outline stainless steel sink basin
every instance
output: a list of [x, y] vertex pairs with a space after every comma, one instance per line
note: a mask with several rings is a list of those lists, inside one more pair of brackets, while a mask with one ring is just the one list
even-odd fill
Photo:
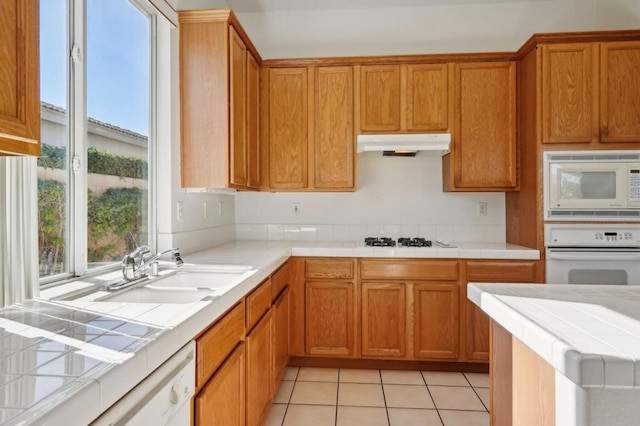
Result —
[[148, 286], [140, 286], [129, 289], [116, 292], [96, 300], [99, 301], [137, 303], [158, 303], [181, 304], [192, 303], [206, 299], [209, 300], [215, 298], [212, 289], [200, 289], [194, 288], [172, 289], [152, 288]]

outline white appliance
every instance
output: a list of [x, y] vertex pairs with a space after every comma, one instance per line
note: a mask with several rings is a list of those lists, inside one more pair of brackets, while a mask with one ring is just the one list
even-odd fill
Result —
[[357, 153], [375, 151], [382, 152], [386, 155], [393, 155], [414, 156], [417, 151], [430, 151], [440, 155], [446, 155], [449, 151], [451, 139], [451, 134], [378, 134], [357, 135]]
[[545, 224], [546, 268], [546, 283], [551, 284], [587, 284], [640, 285], [640, 225], [636, 224], [615, 225], [611, 224]]
[[155, 370], [139, 384], [111, 407], [94, 422], [92, 426], [122, 425], [133, 426], [165, 425], [174, 426], [180, 426], [189, 425], [191, 421], [191, 406], [190, 401], [195, 391], [195, 343], [191, 341]]
[[546, 151], [544, 155], [544, 219], [549, 220], [592, 220], [615, 221], [640, 221], [640, 151]]

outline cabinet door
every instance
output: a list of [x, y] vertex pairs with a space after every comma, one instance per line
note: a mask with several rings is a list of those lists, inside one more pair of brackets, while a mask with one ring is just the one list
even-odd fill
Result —
[[[537, 261], [494, 261], [468, 260], [466, 268], [466, 282], [513, 282], [532, 283], [537, 282]], [[466, 311], [466, 356], [468, 360], [483, 361], [489, 361], [489, 317], [476, 305], [464, 296]]]
[[640, 142], [640, 41], [632, 42], [602, 43], [601, 50], [600, 115], [601, 125], [601, 142]]
[[274, 189], [302, 189], [308, 187], [308, 124], [307, 117], [308, 111], [307, 68], [297, 68], [287, 69], [269, 69], [269, 186]]
[[450, 108], [448, 84], [448, 64], [420, 64], [420, 65], [407, 65], [407, 131], [447, 131], [449, 127], [449, 114]]
[[516, 185], [516, 109], [515, 105], [516, 85], [515, 62], [496, 62], [492, 63], [475, 63], [455, 64], [455, 125], [452, 151], [454, 168], [453, 173], [454, 187], [458, 189], [483, 190], [491, 189], [498, 190], [513, 189]]
[[572, 44], [542, 45], [542, 143], [581, 143], [598, 142], [598, 121], [596, 81], [597, 77], [597, 53], [592, 43], [578, 43]]
[[433, 283], [414, 284], [414, 310], [413, 314], [414, 330], [414, 356], [418, 358], [441, 359], [457, 359], [459, 354], [459, 320], [458, 297], [459, 292], [457, 284]]
[[272, 357], [273, 334], [272, 317], [272, 310], [269, 310], [253, 330], [246, 338], [246, 372], [247, 376], [246, 385], [246, 422], [247, 426], [258, 426], [262, 424], [269, 410], [272, 396], [274, 392], [273, 386], [272, 371], [273, 362]]
[[229, 27], [230, 53], [229, 52], [230, 64], [230, 156], [229, 162], [230, 164], [230, 174], [229, 178], [230, 186], [236, 188], [245, 188], [247, 181], [247, 167], [246, 156], [247, 150], [245, 134], [246, 119], [245, 96], [245, 91], [247, 86], [246, 71], [247, 62], [246, 59], [247, 51], [244, 43], [233, 27]]
[[244, 344], [240, 344], [196, 397], [195, 402], [195, 423], [199, 426], [243, 426], [245, 422], [245, 349]]
[[289, 356], [289, 310], [290, 300], [289, 291], [287, 287], [274, 303], [274, 342], [273, 346], [274, 358], [274, 378], [273, 389], [277, 389], [278, 384], [283, 375], [287, 365]]
[[355, 152], [353, 117], [353, 67], [346, 67], [321, 67], [315, 69], [315, 117], [313, 125], [315, 129], [314, 148], [314, 187], [320, 189], [354, 189], [354, 150]]
[[371, 65], [361, 67], [360, 76], [360, 130], [364, 132], [380, 132], [399, 131], [401, 127], [401, 98], [400, 65]]
[[348, 282], [317, 281], [319, 282], [305, 282], [305, 346], [307, 355], [327, 355], [352, 357], [355, 353], [355, 314], [354, 283]]
[[5, 0], [0, 3], [0, 41], [2, 45], [0, 53], [0, 154], [40, 155], [40, 110], [39, 87], [39, 31], [38, 26], [39, 2], [35, 0]]
[[406, 287], [404, 283], [362, 283], [361, 287], [362, 295], [362, 310], [361, 314], [362, 322], [362, 356], [367, 357], [404, 357], [406, 353]]
[[260, 66], [248, 50], [246, 56], [246, 131], [247, 153], [247, 187], [256, 190], [260, 189], [260, 156], [259, 133], [259, 72]]

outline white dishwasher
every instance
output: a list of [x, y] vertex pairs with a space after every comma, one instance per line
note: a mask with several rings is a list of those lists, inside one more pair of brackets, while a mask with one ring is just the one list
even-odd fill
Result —
[[195, 385], [195, 343], [191, 341], [176, 353], [92, 423], [92, 426], [114, 426], [119, 425], [138, 426], [161, 425], [182, 426], [189, 425], [191, 421], [191, 412], [190, 399], [194, 395]]

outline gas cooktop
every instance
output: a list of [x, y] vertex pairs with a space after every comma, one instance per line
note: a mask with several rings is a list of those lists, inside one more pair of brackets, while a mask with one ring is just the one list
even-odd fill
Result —
[[397, 241], [391, 238], [387, 237], [365, 237], [365, 245], [373, 247], [395, 247], [396, 245], [400, 247], [431, 247], [433, 243], [429, 240], [424, 239], [426, 238], [416, 237], [411, 238], [405, 237], [400, 237]]

